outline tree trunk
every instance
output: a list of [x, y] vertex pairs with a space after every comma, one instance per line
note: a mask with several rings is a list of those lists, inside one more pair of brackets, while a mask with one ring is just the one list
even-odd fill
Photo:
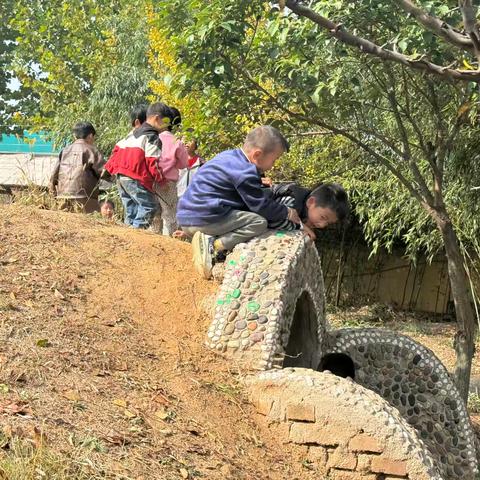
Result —
[[458, 327], [454, 343], [456, 354], [455, 377], [455, 382], [462, 398], [467, 402], [473, 356], [475, 351], [475, 343], [476, 319], [471, 300], [471, 294], [464, 265], [464, 260], [460, 250], [459, 244], [456, 233], [445, 209], [436, 218], [436, 222], [441, 233], [446, 253], [450, 285], [455, 307], [456, 317]]

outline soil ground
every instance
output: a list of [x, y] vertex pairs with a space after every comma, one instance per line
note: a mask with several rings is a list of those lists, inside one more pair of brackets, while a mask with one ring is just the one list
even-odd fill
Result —
[[[242, 372], [203, 346], [210, 319], [202, 307], [203, 301], [214, 293], [216, 284], [199, 279], [192, 268], [190, 246], [175, 240], [104, 223], [93, 217], [10, 205], [0, 207], [0, 419], [0, 479], [74, 478], [139, 480], [192, 478], [221, 479], [307, 479], [315, 477], [303, 460], [303, 452], [284, 445], [265, 428], [254, 423], [254, 412], [243, 396], [239, 382]], [[428, 345], [451, 369], [454, 359], [452, 345], [454, 325], [414, 321], [409, 316], [392, 313], [386, 320], [374, 315], [368, 308], [332, 313], [329, 320], [336, 326], [371, 324], [397, 329]], [[54, 461], [45, 466], [35, 451], [52, 451]], [[27, 457], [28, 474], [19, 470], [18, 455]], [[28, 447], [18, 453], [19, 440]], [[475, 372], [480, 373], [480, 362], [476, 357]]]

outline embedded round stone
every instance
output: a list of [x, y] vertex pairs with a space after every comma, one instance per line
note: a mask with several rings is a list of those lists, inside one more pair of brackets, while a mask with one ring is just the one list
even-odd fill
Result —
[[264, 334], [260, 332], [254, 332], [250, 337], [251, 341], [254, 342], [259, 342], [263, 340], [264, 336]]
[[238, 299], [240, 297], [241, 293], [240, 289], [236, 288], [232, 293], [231, 296], [236, 299]]
[[224, 334], [226, 335], [230, 335], [234, 332], [235, 328], [234, 324], [230, 323], [231, 324], [227, 324], [224, 330]]
[[268, 317], [264, 315], [262, 315], [258, 318], [257, 322], [260, 324], [266, 324], [268, 321]]
[[257, 324], [256, 322], [252, 322], [248, 324], [248, 329], [251, 331], [253, 331], [257, 329]]
[[260, 309], [260, 305], [256, 302], [254, 301], [252, 301], [248, 303], [247, 308], [252, 312], [256, 312]]
[[235, 328], [238, 330], [242, 330], [246, 328], [247, 326], [247, 322], [244, 320], [240, 320], [235, 323]]

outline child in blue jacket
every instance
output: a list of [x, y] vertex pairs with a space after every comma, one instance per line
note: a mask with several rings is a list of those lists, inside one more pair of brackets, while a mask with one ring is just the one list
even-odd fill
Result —
[[262, 188], [261, 175], [272, 168], [277, 159], [290, 148], [288, 143], [278, 130], [270, 126], [261, 126], [252, 130], [247, 136], [242, 148], [223, 152], [204, 165], [194, 177], [189, 187], [178, 203], [177, 220], [183, 231], [192, 238], [195, 266], [206, 278], [210, 278], [213, 264], [217, 256], [234, 248], [238, 243], [245, 242], [265, 232], [269, 223], [281, 222], [287, 219], [294, 223], [301, 223], [296, 210], [274, 201], [270, 190]]

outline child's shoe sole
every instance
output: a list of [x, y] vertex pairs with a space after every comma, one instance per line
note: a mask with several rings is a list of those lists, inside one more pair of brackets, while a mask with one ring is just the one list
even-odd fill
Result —
[[209, 250], [209, 237], [201, 232], [196, 232], [192, 239], [193, 259], [196, 270], [206, 279], [210, 279], [212, 274], [212, 270], [213, 266], [212, 261], [212, 256]]

